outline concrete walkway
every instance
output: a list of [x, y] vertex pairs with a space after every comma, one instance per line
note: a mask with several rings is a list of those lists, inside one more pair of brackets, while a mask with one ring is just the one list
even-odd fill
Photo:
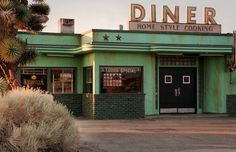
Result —
[[236, 152], [236, 117], [209, 115], [200, 116], [196, 115], [184, 116], [163, 116], [150, 118], [139, 120], [78, 120], [80, 135], [80, 152]]

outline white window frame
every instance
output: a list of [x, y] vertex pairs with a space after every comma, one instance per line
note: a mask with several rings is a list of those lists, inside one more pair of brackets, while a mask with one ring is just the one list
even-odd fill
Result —
[[[165, 75], [164, 78], [164, 83], [167, 84], [172, 84], [172, 75]], [[170, 81], [167, 81], [167, 78], [170, 78]]]

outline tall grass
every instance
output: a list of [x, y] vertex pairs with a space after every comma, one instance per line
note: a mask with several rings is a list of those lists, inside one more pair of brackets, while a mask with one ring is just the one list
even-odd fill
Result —
[[0, 152], [56, 152], [72, 152], [78, 138], [78, 130], [75, 122], [73, 118], [67, 108], [61, 104], [53, 100], [53, 96], [39, 90], [28, 89], [22, 88], [18, 88], [18, 89], [7, 92], [4, 96], [0, 97]]

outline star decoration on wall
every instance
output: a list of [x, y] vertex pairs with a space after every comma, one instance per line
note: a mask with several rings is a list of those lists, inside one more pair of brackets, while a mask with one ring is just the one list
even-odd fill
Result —
[[104, 40], [104, 41], [108, 41], [109, 40], [109, 36], [106, 34], [103, 36]]
[[118, 36], [117, 34], [116, 39], [117, 40], [121, 41], [121, 37], [122, 38], [119, 34]]

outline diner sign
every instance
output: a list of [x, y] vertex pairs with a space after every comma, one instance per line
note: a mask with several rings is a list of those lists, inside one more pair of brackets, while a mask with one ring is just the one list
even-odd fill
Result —
[[[205, 7], [203, 17], [205, 22], [201, 24], [197, 24], [196, 21], [195, 16], [196, 18], [196, 12], [194, 12], [198, 9], [196, 7], [188, 6], [187, 8], [186, 23], [179, 23], [179, 6], [175, 6], [175, 8], [174, 12], [171, 11], [168, 6], [163, 5], [163, 15], [162, 22], [157, 22], [156, 11], [156, 5], [152, 4], [151, 7], [150, 20], [149, 22], [145, 21], [143, 21], [146, 15], [146, 13], [145, 9], [142, 5], [138, 4], [131, 4], [131, 20], [129, 23], [129, 30], [142, 31], [153, 31], [174, 32], [188, 32], [195, 33], [193, 32], [202, 33], [221, 33], [221, 25], [217, 24], [217, 23], [214, 18], [216, 16], [216, 12], [214, 8], [209, 7]], [[168, 22], [168, 16], [171, 21], [172, 22]]]

